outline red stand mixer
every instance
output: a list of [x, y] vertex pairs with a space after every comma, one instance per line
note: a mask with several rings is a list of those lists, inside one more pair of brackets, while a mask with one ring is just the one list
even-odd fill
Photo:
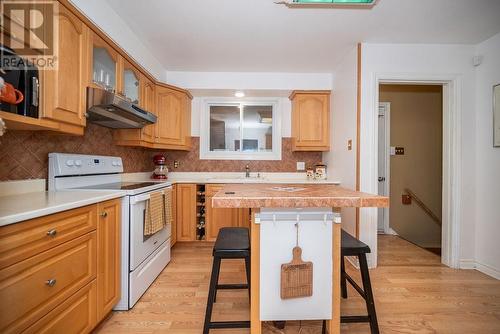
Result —
[[168, 169], [166, 165], [166, 158], [163, 154], [158, 154], [153, 157], [153, 161], [155, 165], [155, 169], [151, 177], [152, 179], [156, 179], [165, 180], [169, 177], [167, 176], [168, 172]]

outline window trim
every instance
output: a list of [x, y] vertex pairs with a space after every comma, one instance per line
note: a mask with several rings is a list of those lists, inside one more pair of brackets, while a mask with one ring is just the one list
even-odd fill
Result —
[[[282, 117], [281, 103], [279, 98], [249, 98], [245, 99], [213, 98], [208, 98], [202, 101], [200, 120], [200, 160], [282, 160], [282, 135], [281, 131]], [[248, 152], [226, 151], [210, 151], [210, 105], [236, 105], [271, 105], [273, 109], [272, 132], [272, 142], [273, 148], [272, 152]]]

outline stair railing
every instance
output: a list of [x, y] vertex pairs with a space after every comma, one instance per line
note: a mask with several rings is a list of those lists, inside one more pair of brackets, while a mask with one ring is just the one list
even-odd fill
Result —
[[440, 218], [432, 212], [432, 211], [414, 192], [407, 188], [403, 189], [417, 204], [432, 220], [440, 226], [442, 226], [442, 222]]

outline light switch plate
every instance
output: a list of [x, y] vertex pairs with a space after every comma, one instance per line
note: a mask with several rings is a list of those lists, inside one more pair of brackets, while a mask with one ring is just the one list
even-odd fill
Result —
[[297, 162], [297, 171], [304, 171], [305, 169], [305, 162]]

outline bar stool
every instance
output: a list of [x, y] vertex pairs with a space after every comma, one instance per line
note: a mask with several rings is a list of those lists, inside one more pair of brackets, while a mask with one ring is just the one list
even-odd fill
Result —
[[[368, 245], [353, 237], [342, 229], [341, 240], [341, 294], [342, 298], [347, 298], [347, 282], [349, 282], [365, 301], [368, 313], [366, 316], [341, 316], [340, 321], [342, 323], [350, 323], [369, 322], [370, 326], [371, 334], [378, 334], [379, 331], [374, 302], [366, 256], [367, 253], [370, 253], [370, 249]], [[358, 258], [360, 267], [363, 289], [345, 272], [345, 256], [355, 256]], [[324, 320], [322, 333], [326, 334], [326, 322]]]
[[[250, 297], [250, 252], [249, 233], [247, 228], [233, 227], [220, 228], [213, 250], [213, 264], [206, 310], [205, 317], [203, 334], [208, 334], [210, 329], [233, 328], [250, 328], [250, 321], [219, 321], [215, 322], [211, 321], [213, 305], [216, 301], [217, 289], [248, 289]], [[247, 284], [218, 284], [221, 263], [222, 259], [236, 259], [245, 259], [246, 274], [247, 278]]]
[[[341, 294], [343, 298], [347, 298], [347, 282], [349, 282], [360, 295], [365, 299], [368, 315], [364, 316], [341, 316], [341, 323], [348, 323], [369, 322], [371, 331], [372, 334], [378, 334], [379, 331], [374, 301], [367, 261], [366, 254], [371, 252], [369, 246], [342, 230], [341, 239]], [[357, 256], [359, 262], [363, 289], [345, 272], [345, 256]]]

